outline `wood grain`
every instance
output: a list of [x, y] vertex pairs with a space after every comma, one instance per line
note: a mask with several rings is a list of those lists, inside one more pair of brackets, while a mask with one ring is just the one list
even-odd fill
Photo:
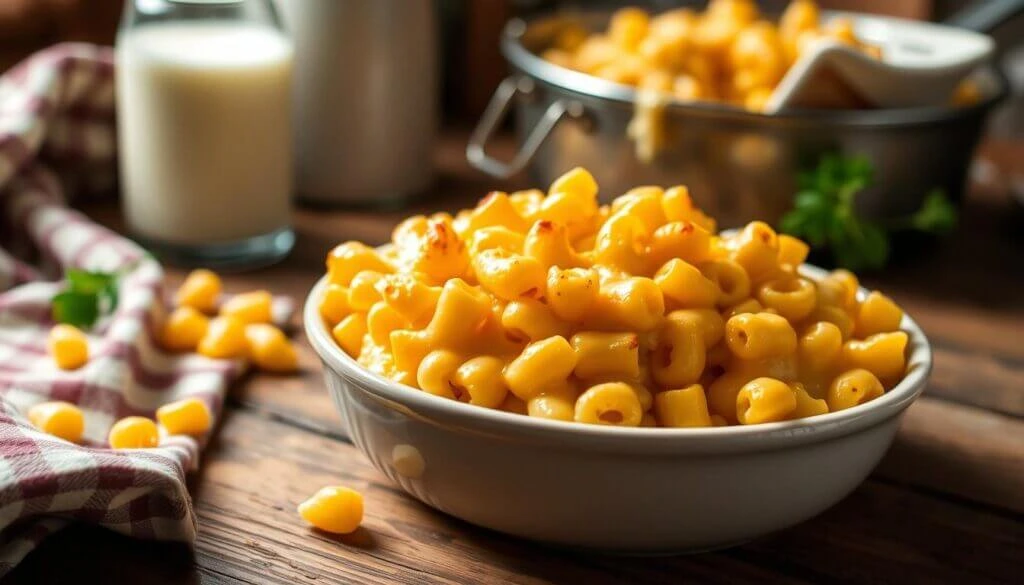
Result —
[[[70, 582], [73, 576], [102, 574], [112, 551], [117, 551], [118, 574], [127, 582], [180, 582], [325, 583], [662, 583], [682, 580], [711, 583], [855, 583], [1006, 583], [1019, 567], [1019, 551], [1024, 542], [1024, 522], [989, 510], [913, 491], [886, 481], [869, 481], [832, 510], [804, 524], [732, 550], [694, 556], [642, 558], [612, 557], [545, 547], [480, 530], [436, 512], [404, 495], [368, 464], [352, 445], [242, 410], [232, 410], [206, 456], [207, 460], [193, 488], [201, 529], [193, 560], [178, 547], [131, 541], [93, 529], [75, 528], [74, 538], [55, 538], [11, 576], [9, 583]], [[364, 528], [351, 536], [335, 537], [307, 529], [294, 512], [297, 503], [327, 483], [342, 483], [362, 490], [367, 500]], [[192, 574], [185, 577], [180, 566], [193, 562]], [[60, 558], [62, 563], [32, 562]]]
[[933, 373], [926, 391], [928, 396], [939, 397], [960, 403], [988, 409], [1001, 413], [1024, 418], [1024, 362], [999, 358], [990, 354], [973, 350], [964, 350], [933, 341], [934, 365]]
[[1024, 515], [1024, 421], [985, 410], [957, 405], [940, 400], [921, 398], [906, 413], [893, 446], [876, 472], [880, 476], [893, 479], [906, 484], [938, 492], [948, 493], [1006, 508]]

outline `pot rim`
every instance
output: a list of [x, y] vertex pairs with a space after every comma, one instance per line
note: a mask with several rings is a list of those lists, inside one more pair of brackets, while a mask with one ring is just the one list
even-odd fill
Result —
[[[772, 115], [765, 115], [713, 102], [684, 102], [673, 98], [666, 102], [666, 111], [679, 116], [700, 117], [758, 125], [777, 125], [808, 124], [848, 127], [901, 127], [926, 124], [938, 124], [985, 115], [1009, 94], [1009, 82], [1001, 70], [990, 64], [978, 69], [990, 74], [996, 88], [984, 99], [966, 106], [946, 107], [937, 106], [865, 110], [828, 110], [796, 109]], [[500, 48], [507, 61], [521, 73], [544, 83], [578, 95], [632, 107], [636, 100], [637, 92], [635, 88], [562, 67], [546, 61], [525, 47], [521, 40], [529, 30], [555, 20], [565, 18], [566, 14], [554, 13], [528, 19], [514, 18], [507, 22], [502, 33]], [[607, 18], [609, 11], [582, 11], [571, 14], [585, 18]], [[830, 15], [857, 14], [832, 11], [828, 11]]]
[[[898, 417], [923, 391], [932, 368], [932, 351], [925, 334], [913, 319], [906, 314], [900, 328], [909, 334], [910, 351], [907, 362], [908, 372], [897, 385], [880, 397], [853, 408], [809, 418], [755, 425], [699, 428], [629, 428], [581, 424], [542, 419], [486, 408], [444, 398], [394, 382], [365, 368], [337, 346], [319, 314], [319, 301], [328, 283], [325, 275], [312, 288], [305, 302], [304, 325], [310, 343], [331, 375], [339, 376], [368, 393], [391, 409], [457, 432], [485, 435], [497, 439], [535, 442], [553, 447], [566, 447], [632, 454], [690, 454], [745, 453], [817, 443], [863, 431]], [[817, 280], [828, 273], [822, 269], [804, 264], [800, 273]], [[866, 297], [868, 291], [861, 287], [859, 294]]]

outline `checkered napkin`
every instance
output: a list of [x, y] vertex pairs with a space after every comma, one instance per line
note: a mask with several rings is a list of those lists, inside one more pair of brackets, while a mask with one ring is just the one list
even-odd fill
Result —
[[[239, 362], [208, 359], [195, 354], [169, 356], [154, 346], [154, 327], [163, 313], [162, 267], [133, 243], [65, 207], [65, 193], [82, 194], [112, 187], [115, 157], [113, 55], [109, 49], [66, 43], [39, 53], [0, 78], [0, 577], [44, 538], [73, 520], [92, 522], [140, 538], [193, 541], [197, 526], [183, 478], [196, 465], [200, 445], [188, 437], [165, 437], [158, 448], [115, 452], [105, 448], [107, 430], [115, 420], [128, 415], [152, 416], [157, 406], [186, 397], [199, 397], [219, 416], [227, 385], [245, 366]], [[46, 351], [46, 336], [51, 325], [50, 300], [63, 286], [54, 280], [65, 268], [121, 272], [118, 307], [89, 331], [90, 362], [75, 372], [57, 370]], [[23, 415], [33, 404], [58, 399], [77, 404], [85, 413], [84, 446], [73, 445], [34, 430]]]

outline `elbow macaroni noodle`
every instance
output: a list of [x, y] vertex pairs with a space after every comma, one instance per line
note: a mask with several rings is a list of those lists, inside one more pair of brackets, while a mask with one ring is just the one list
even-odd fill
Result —
[[908, 336], [899, 327], [904, 313], [892, 300], [876, 291], [859, 300], [857, 277], [840, 269], [815, 282], [796, 271], [809, 252], [806, 244], [756, 221], [735, 232], [718, 233], [714, 221], [694, 206], [685, 187], [634, 189], [605, 206], [598, 205], [596, 184], [588, 172], [577, 167], [557, 180], [546, 195], [536, 190], [488, 195], [474, 209], [410, 218], [396, 227], [390, 244], [375, 249], [354, 241], [341, 244], [327, 255], [327, 281], [318, 311], [340, 348], [374, 373], [444, 398], [551, 420], [622, 426], [702, 427], [771, 422], [814, 416], [856, 406], [883, 394], [904, 377]]
[[[555, 36], [553, 45], [541, 54], [545, 60], [560, 66], [638, 88], [638, 106], [651, 113], [651, 118], [640, 123], [653, 131], [659, 127], [657, 116], [660, 102], [672, 98], [683, 101], [712, 101], [725, 102], [752, 111], [762, 111], [772, 92], [791, 66], [819, 39], [828, 39], [851, 46], [875, 58], [881, 57], [881, 48], [858, 39], [851, 19], [841, 16], [822, 24], [817, 4], [812, 0], [792, 0], [777, 23], [764, 20], [754, 0], [711, 0], [704, 12], [699, 13], [687, 8], [674, 9], [654, 16], [636, 7], [623, 8], [613, 13], [606, 32], [591, 34], [576, 25], [566, 26]], [[651, 136], [651, 145], [656, 148], [661, 136]]]
[[[653, 15], [637, 7], [625, 7], [613, 13], [606, 30], [591, 34], [578, 23], [567, 23], [554, 35], [550, 46], [540, 56], [551, 64], [636, 88], [635, 112], [626, 133], [635, 141], [637, 159], [650, 163], [672, 138], [665, 124], [665, 107], [673, 100], [684, 102], [721, 102], [752, 112], [764, 112], [775, 88], [798, 59], [823, 38], [846, 45], [874, 58], [882, 58], [882, 48], [857, 37], [852, 19], [842, 16], [823, 22], [815, 0], [792, 0], [776, 23], [765, 19], [754, 0], [711, 0], [703, 13], [685, 7]], [[982, 93], [975, 80], [963, 80], [950, 97], [951, 106], [969, 105], [980, 101]]]

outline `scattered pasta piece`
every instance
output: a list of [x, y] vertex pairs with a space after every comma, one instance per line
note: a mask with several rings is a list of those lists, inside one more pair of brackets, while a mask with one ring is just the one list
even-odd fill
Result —
[[196, 350], [201, 340], [206, 336], [209, 326], [209, 318], [191, 306], [181, 306], [176, 309], [167, 317], [162, 331], [161, 342], [164, 348], [171, 351], [179, 352]]
[[205, 269], [198, 269], [191, 272], [176, 292], [175, 299], [175, 304], [184, 307], [190, 307], [198, 311], [209, 314], [215, 313], [222, 288], [220, 277], [212, 271]]
[[156, 423], [150, 419], [138, 416], [130, 416], [117, 421], [111, 428], [108, 435], [108, 442], [111, 449], [128, 449], [151, 448], [156, 447], [159, 442], [159, 433]]
[[257, 368], [267, 372], [282, 374], [294, 372], [298, 367], [298, 361], [297, 352], [294, 346], [279, 328], [268, 324], [259, 323], [246, 326], [245, 335], [248, 345], [250, 358]]
[[272, 319], [272, 295], [266, 290], [257, 290], [233, 296], [220, 307], [220, 315], [233, 317], [245, 323], [270, 323]]
[[362, 522], [364, 510], [363, 497], [360, 493], [350, 488], [339, 486], [329, 486], [321, 489], [309, 499], [299, 504], [298, 509], [299, 514], [306, 522], [319, 529], [327, 532], [339, 534], [348, 534], [354, 532]]
[[82, 411], [74, 405], [64, 401], [52, 401], [38, 404], [30, 408], [27, 415], [31, 423], [41, 431], [73, 443], [80, 443], [84, 428], [84, 417]]
[[161, 426], [171, 435], [188, 435], [197, 436], [206, 433], [212, 425], [212, 415], [209, 408], [205, 402], [196, 398], [189, 398], [164, 405], [157, 409], [156, 414], [157, 419]]
[[47, 341], [48, 350], [54, 361], [59, 368], [65, 370], [72, 370], [80, 368], [88, 362], [89, 356], [88, 340], [83, 332], [74, 326], [66, 324], [58, 324], [51, 329]]
[[227, 359], [244, 357], [247, 352], [247, 342], [245, 334], [245, 323], [232, 316], [221, 316], [211, 319], [207, 332], [200, 341], [197, 348], [198, 353], [213, 358]]

